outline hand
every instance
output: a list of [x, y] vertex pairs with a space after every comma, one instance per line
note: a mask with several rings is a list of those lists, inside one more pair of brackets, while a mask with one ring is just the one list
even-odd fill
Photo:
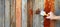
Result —
[[48, 14], [46, 18], [48, 19], [52, 19], [50, 20], [54, 19], [55, 15], [54, 16], [53, 12], [52, 12], [48, 13]]

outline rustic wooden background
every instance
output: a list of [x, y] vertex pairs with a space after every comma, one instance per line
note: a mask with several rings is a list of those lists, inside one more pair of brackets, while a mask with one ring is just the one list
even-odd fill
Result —
[[[21, 0], [0, 0], [0, 27], [21, 27], [21, 10], [20, 12], [21, 8], [21, 2], [22, 4]], [[18, 5], [17, 6], [17, 4], [18, 4]]]
[[[37, 9], [43, 10], [44, 9], [44, 0], [30, 0], [30, 1], [29, 0], [0, 0], [0, 27], [44, 27], [43, 23], [44, 24], [43, 21], [44, 21], [43, 16], [41, 16], [40, 14], [36, 14], [35, 12], [36, 12]], [[55, 9], [60, 9], [60, 0], [55, 0]], [[55, 25], [56, 27], [60, 27], [60, 22], [59, 21], [56, 21]], [[29, 12], [31, 12], [31, 16]], [[28, 1], [30, 2], [28, 3]], [[30, 9], [32, 10], [30, 11]], [[60, 15], [60, 14], [57, 14]], [[59, 11], [60, 11], [60, 10]], [[59, 12], [58, 13], [59, 13]]]

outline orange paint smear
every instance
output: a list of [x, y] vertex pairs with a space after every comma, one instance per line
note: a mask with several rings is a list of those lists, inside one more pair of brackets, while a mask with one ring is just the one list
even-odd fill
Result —
[[28, 27], [32, 27], [33, 15], [33, 10], [30, 8], [28, 12]]
[[[54, 9], [54, 0], [45, 0], [45, 9], [44, 10], [46, 13], [47, 15], [51, 10], [53, 13]], [[50, 27], [50, 19], [47, 19], [45, 15], [44, 17], [44, 27]]]
[[33, 15], [33, 10], [31, 9], [29, 9], [29, 15]]

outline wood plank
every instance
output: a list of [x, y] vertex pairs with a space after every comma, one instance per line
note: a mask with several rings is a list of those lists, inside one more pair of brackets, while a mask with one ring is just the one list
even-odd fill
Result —
[[21, 22], [22, 18], [21, 20], [22, 16], [21, 17], [22, 13], [21, 15], [22, 11], [21, 13], [22, 9], [22, 7], [21, 9], [22, 3], [21, 5], [22, 1], [23, 0], [16, 0], [16, 27], [21, 27], [22, 22], [21, 24]]
[[33, 5], [33, 27], [44, 27], [43, 22], [44, 20], [43, 16], [40, 15], [40, 11], [38, 15], [37, 13], [36, 15], [36, 10], [40, 10], [39, 11], [43, 10], [44, 8], [44, 0], [34, 0]]
[[27, 17], [28, 15], [27, 22], [27, 27], [32, 27], [32, 23], [33, 19], [32, 21], [33, 17], [33, 11], [32, 0], [27, 0], [27, 12], [28, 10], [27, 14], [28, 12]]
[[5, 22], [5, 27], [10, 27], [10, 0], [5, 0], [5, 21], [4, 24]]
[[27, 27], [27, 0], [22, 0], [22, 27]]
[[5, 17], [4, 12], [4, 7], [5, 3], [4, 5], [4, 0], [0, 0], [0, 27], [4, 27], [4, 15]]
[[16, 19], [15, 14], [15, 6], [16, 8], [15, 0], [12, 0], [10, 1], [11, 5], [11, 13], [10, 24], [11, 26], [9, 27], [16, 27], [16, 22], [15, 17]]

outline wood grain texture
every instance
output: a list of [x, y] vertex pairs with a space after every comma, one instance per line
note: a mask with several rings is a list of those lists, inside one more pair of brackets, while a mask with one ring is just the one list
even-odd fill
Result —
[[10, 23], [11, 26], [9, 27], [16, 27], [16, 22], [15, 17], [16, 19], [15, 15], [16, 17], [15, 13], [16, 11], [15, 10], [16, 4], [15, 0], [12, 0], [10, 1], [11, 5], [11, 9], [10, 7], [11, 11], [10, 9], [11, 13], [10, 16], [11, 14]]
[[5, 23], [4, 21], [5, 25], [4, 27], [10, 27], [10, 0], [5, 0]]
[[27, 12], [28, 10], [27, 14], [28, 12], [27, 16], [28, 14], [27, 23], [27, 27], [32, 27], [32, 23], [33, 19], [32, 21], [33, 17], [33, 11], [32, 4], [32, 0], [27, 0]]
[[44, 27], [42, 20], [43, 22], [44, 20], [43, 16], [40, 15], [40, 12], [37, 12], [38, 14], [37, 13], [36, 15], [36, 11], [40, 11], [44, 9], [44, 0], [33, 0], [33, 27]]
[[5, 7], [4, 0], [0, 0], [0, 27], [4, 27], [4, 21], [5, 17], [3, 16], [5, 16], [4, 12], [5, 10], [3, 9], [5, 9], [4, 5]]
[[16, 0], [16, 27], [21, 27], [21, 23], [22, 25], [21, 20], [22, 17], [21, 14], [22, 16], [21, 11], [22, 7], [21, 9], [22, 4], [22, 0]]
[[27, 0], [22, 0], [22, 27], [27, 27]]

